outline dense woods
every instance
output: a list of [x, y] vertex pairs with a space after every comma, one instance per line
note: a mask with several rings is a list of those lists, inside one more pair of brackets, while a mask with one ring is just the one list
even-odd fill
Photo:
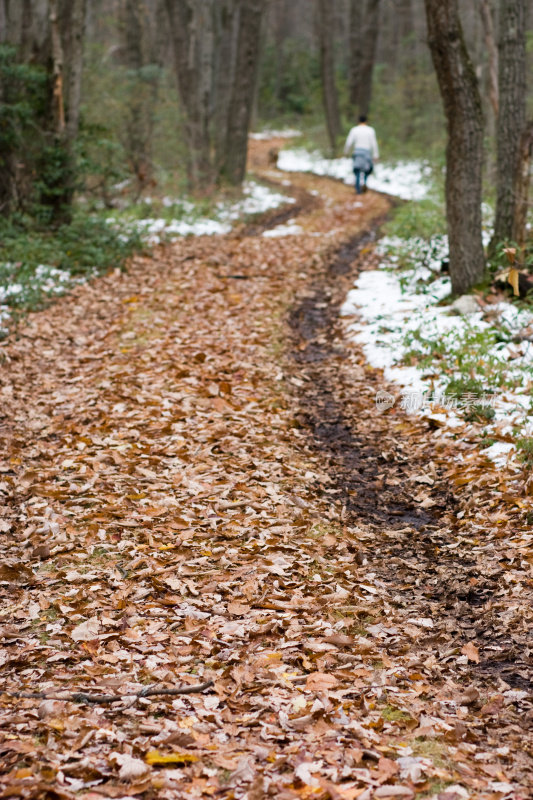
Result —
[[69, 222], [77, 197], [111, 207], [125, 190], [132, 199], [164, 186], [204, 193], [225, 185], [240, 186], [245, 176], [248, 133], [251, 127], [285, 123], [301, 126], [318, 143], [337, 153], [343, 137], [359, 113], [371, 115], [389, 158], [427, 157], [437, 163], [447, 143], [447, 195], [454, 287], [460, 292], [479, 280], [484, 271], [480, 227], [481, 179], [489, 195], [495, 194], [495, 224], [491, 253], [504, 241], [524, 241], [530, 152], [531, 87], [526, 86], [532, 11], [526, 0], [431, 3], [420, 0], [268, 0], [74, 0], [2, 0], [0, 7], [0, 68], [2, 104], [0, 202], [4, 215], [21, 212], [54, 227]]

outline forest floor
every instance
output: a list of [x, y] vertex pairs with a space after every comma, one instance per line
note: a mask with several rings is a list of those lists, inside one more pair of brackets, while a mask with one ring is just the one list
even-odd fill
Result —
[[[532, 617], [531, 480], [497, 470], [468, 443], [440, 438], [431, 420], [374, 405], [383, 377], [344, 336], [338, 310], [359, 271], [375, 265], [375, 238], [392, 200], [370, 191], [356, 202], [353, 189], [327, 178], [296, 174], [289, 177], [296, 204], [223, 236], [185, 239], [74, 291], [28, 321], [1, 346], [0, 574], [1, 610], [0, 797], [43, 798], [328, 798], [335, 800], [382, 798], [527, 798], [533, 782], [531, 641], [527, 639]], [[277, 180], [266, 159], [274, 142], [252, 143], [251, 167]], [[285, 222], [302, 228], [296, 235], [265, 238], [263, 232]]]

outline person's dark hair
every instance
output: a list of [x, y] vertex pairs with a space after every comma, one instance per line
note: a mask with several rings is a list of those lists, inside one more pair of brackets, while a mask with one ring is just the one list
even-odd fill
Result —
[[367, 116], [363, 114], [359, 116], [359, 123], [363, 123], [367, 122]]

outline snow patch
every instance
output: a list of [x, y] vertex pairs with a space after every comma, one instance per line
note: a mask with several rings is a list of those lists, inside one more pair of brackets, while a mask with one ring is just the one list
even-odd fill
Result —
[[[36, 268], [30, 285], [14, 282], [0, 285], [0, 335], [5, 335], [8, 331], [9, 322], [12, 316], [12, 305], [23, 304], [29, 295], [61, 296], [72, 287], [85, 281], [87, 277], [73, 277], [68, 271], [59, 269], [50, 265], [40, 264]], [[5, 262], [0, 264], [0, 271], [13, 275], [23, 266], [18, 263]]]
[[[286, 204], [294, 203], [296, 199], [251, 181], [243, 185], [243, 197], [235, 202], [222, 201], [216, 203], [212, 217], [197, 217], [195, 205], [189, 201], [164, 196], [162, 203], [168, 209], [174, 209], [176, 217], [169, 216], [164, 218], [150, 217], [127, 222], [129, 230], [136, 230], [148, 244], [156, 245], [164, 241], [172, 241], [179, 237], [223, 235], [230, 232], [235, 222], [247, 216], [259, 214]], [[150, 206], [153, 202], [152, 198], [146, 197], [143, 201]], [[115, 218], [109, 217], [108, 224], [115, 224]]]
[[294, 129], [285, 129], [277, 130], [273, 129], [271, 130], [266, 130], [249, 134], [249, 138], [253, 140], [267, 140], [277, 138], [296, 138], [303, 135], [301, 131]]
[[[418, 200], [424, 198], [428, 191], [428, 178], [431, 170], [427, 163], [420, 161], [408, 161], [394, 164], [383, 163], [375, 165], [374, 172], [368, 179], [368, 187], [372, 189], [410, 200]], [[351, 158], [326, 159], [319, 151], [310, 152], [303, 148], [281, 150], [278, 157], [278, 169], [290, 172], [308, 172], [338, 179], [349, 185], [354, 185], [354, 177]]]
[[[533, 315], [505, 301], [488, 306], [486, 312], [470, 303], [468, 315], [453, 313], [453, 308], [437, 304], [452, 291], [449, 276], [435, 277], [434, 269], [422, 264], [407, 271], [391, 271], [392, 263], [382, 262], [379, 269], [362, 272], [341, 308], [341, 316], [356, 318], [347, 325], [350, 337], [361, 346], [368, 363], [383, 370], [385, 380], [400, 387], [400, 403], [406, 412], [431, 413], [431, 419], [448, 429], [468, 425], [461, 412], [475, 404], [488, 406], [494, 410], [494, 417], [484, 425], [487, 434], [495, 439], [506, 438], [518, 427], [524, 437], [533, 435], [532, 406], [533, 343], [516, 339], [516, 333], [533, 323]], [[491, 386], [487, 380], [482, 365], [473, 377], [484, 390], [483, 396], [450, 398], [445, 392], [446, 382], [440, 375], [439, 366], [405, 366], [407, 353], [424, 353], [428, 342], [444, 346], [434, 358], [449, 358], [451, 354], [464, 350], [465, 341], [473, 341], [478, 333], [498, 331], [507, 328], [507, 342], [498, 337], [488, 338], [487, 348], [483, 353], [483, 360], [505, 373], [504, 386]], [[482, 451], [498, 465], [507, 463], [516, 446], [506, 441], [498, 441]], [[384, 408], [393, 406], [398, 399], [384, 392]], [[389, 239], [378, 246], [382, 252], [392, 245]]]
[[303, 233], [303, 229], [299, 225], [295, 224], [282, 224], [270, 230], [265, 231], [262, 236], [266, 238], [274, 238], [287, 236], [298, 235]]

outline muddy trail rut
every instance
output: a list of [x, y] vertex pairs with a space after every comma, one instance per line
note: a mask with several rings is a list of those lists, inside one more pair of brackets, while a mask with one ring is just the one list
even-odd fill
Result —
[[[290, 175], [294, 203], [226, 236], [183, 240], [85, 286], [28, 320], [1, 348], [0, 569], [0, 671], [0, 798], [207, 798], [371, 800], [375, 797], [503, 800], [528, 798], [532, 772], [531, 729], [533, 721], [530, 661], [531, 585], [527, 523], [514, 480], [477, 461], [474, 442], [454, 442], [425, 418], [376, 409], [375, 392], [389, 388], [350, 340], [338, 310], [359, 271], [376, 266], [374, 245], [391, 200], [370, 192], [357, 202], [348, 186], [311, 175]], [[267, 142], [252, 152], [253, 167], [268, 181], [283, 182], [267, 162]], [[292, 218], [299, 225], [296, 235], [264, 239], [263, 232]]]
[[[395, 599], [411, 614], [414, 600], [421, 617], [431, 619], [438, 615], [437, 626], [454, 634], [447, 645], [461, 648], [474, 637], [483, 645], [485, 657], [474, 669], [484, 677], [500, 675], [512, 688], [533, 692], [532, 641], [525, 618], [520, 626], [526, 635], [514, 638], [506, 627], [495, 623], [494, 597], [498, 594], [504, 574], [502, 555], [496, 543], [485, 545], [479, 557], [456, 516], [462, 509], [461, 496], [450, 489], [449, 464], [433, 447], [418, 447], [414, 432], [391, 434], [390, 415], [376, 407], [375, 396], [379, 390], [395, 391], [384, 382], [380, 372], [353, 370], [340, 321], [340, 308], [361, 266], [360, 255], [378, 238], [382, 219], [376, 220], [371, 228], [344, 244], [330, 260], [321, 279], [312, 284], [299, 304], [291, 310], [289, 321], [293, 336], [292, 356], [301, 380], [297, 394], [302, 424], [311, 432], [317, 450], [328, 459], [330, 475], [334, 478], [348, 524], [366, 526], [375, 533], [366, 555], [368, 562], [388, 584]], [[439, 636], [433, 629], [416, 647], [419, 656], [434, 648]], [[431, 439], [431, 424], [420, 424], [416, 433]], [[423, 499], [416, 487], [426, 487]], [[527, 582], [527, 563], [524, 578]]]

